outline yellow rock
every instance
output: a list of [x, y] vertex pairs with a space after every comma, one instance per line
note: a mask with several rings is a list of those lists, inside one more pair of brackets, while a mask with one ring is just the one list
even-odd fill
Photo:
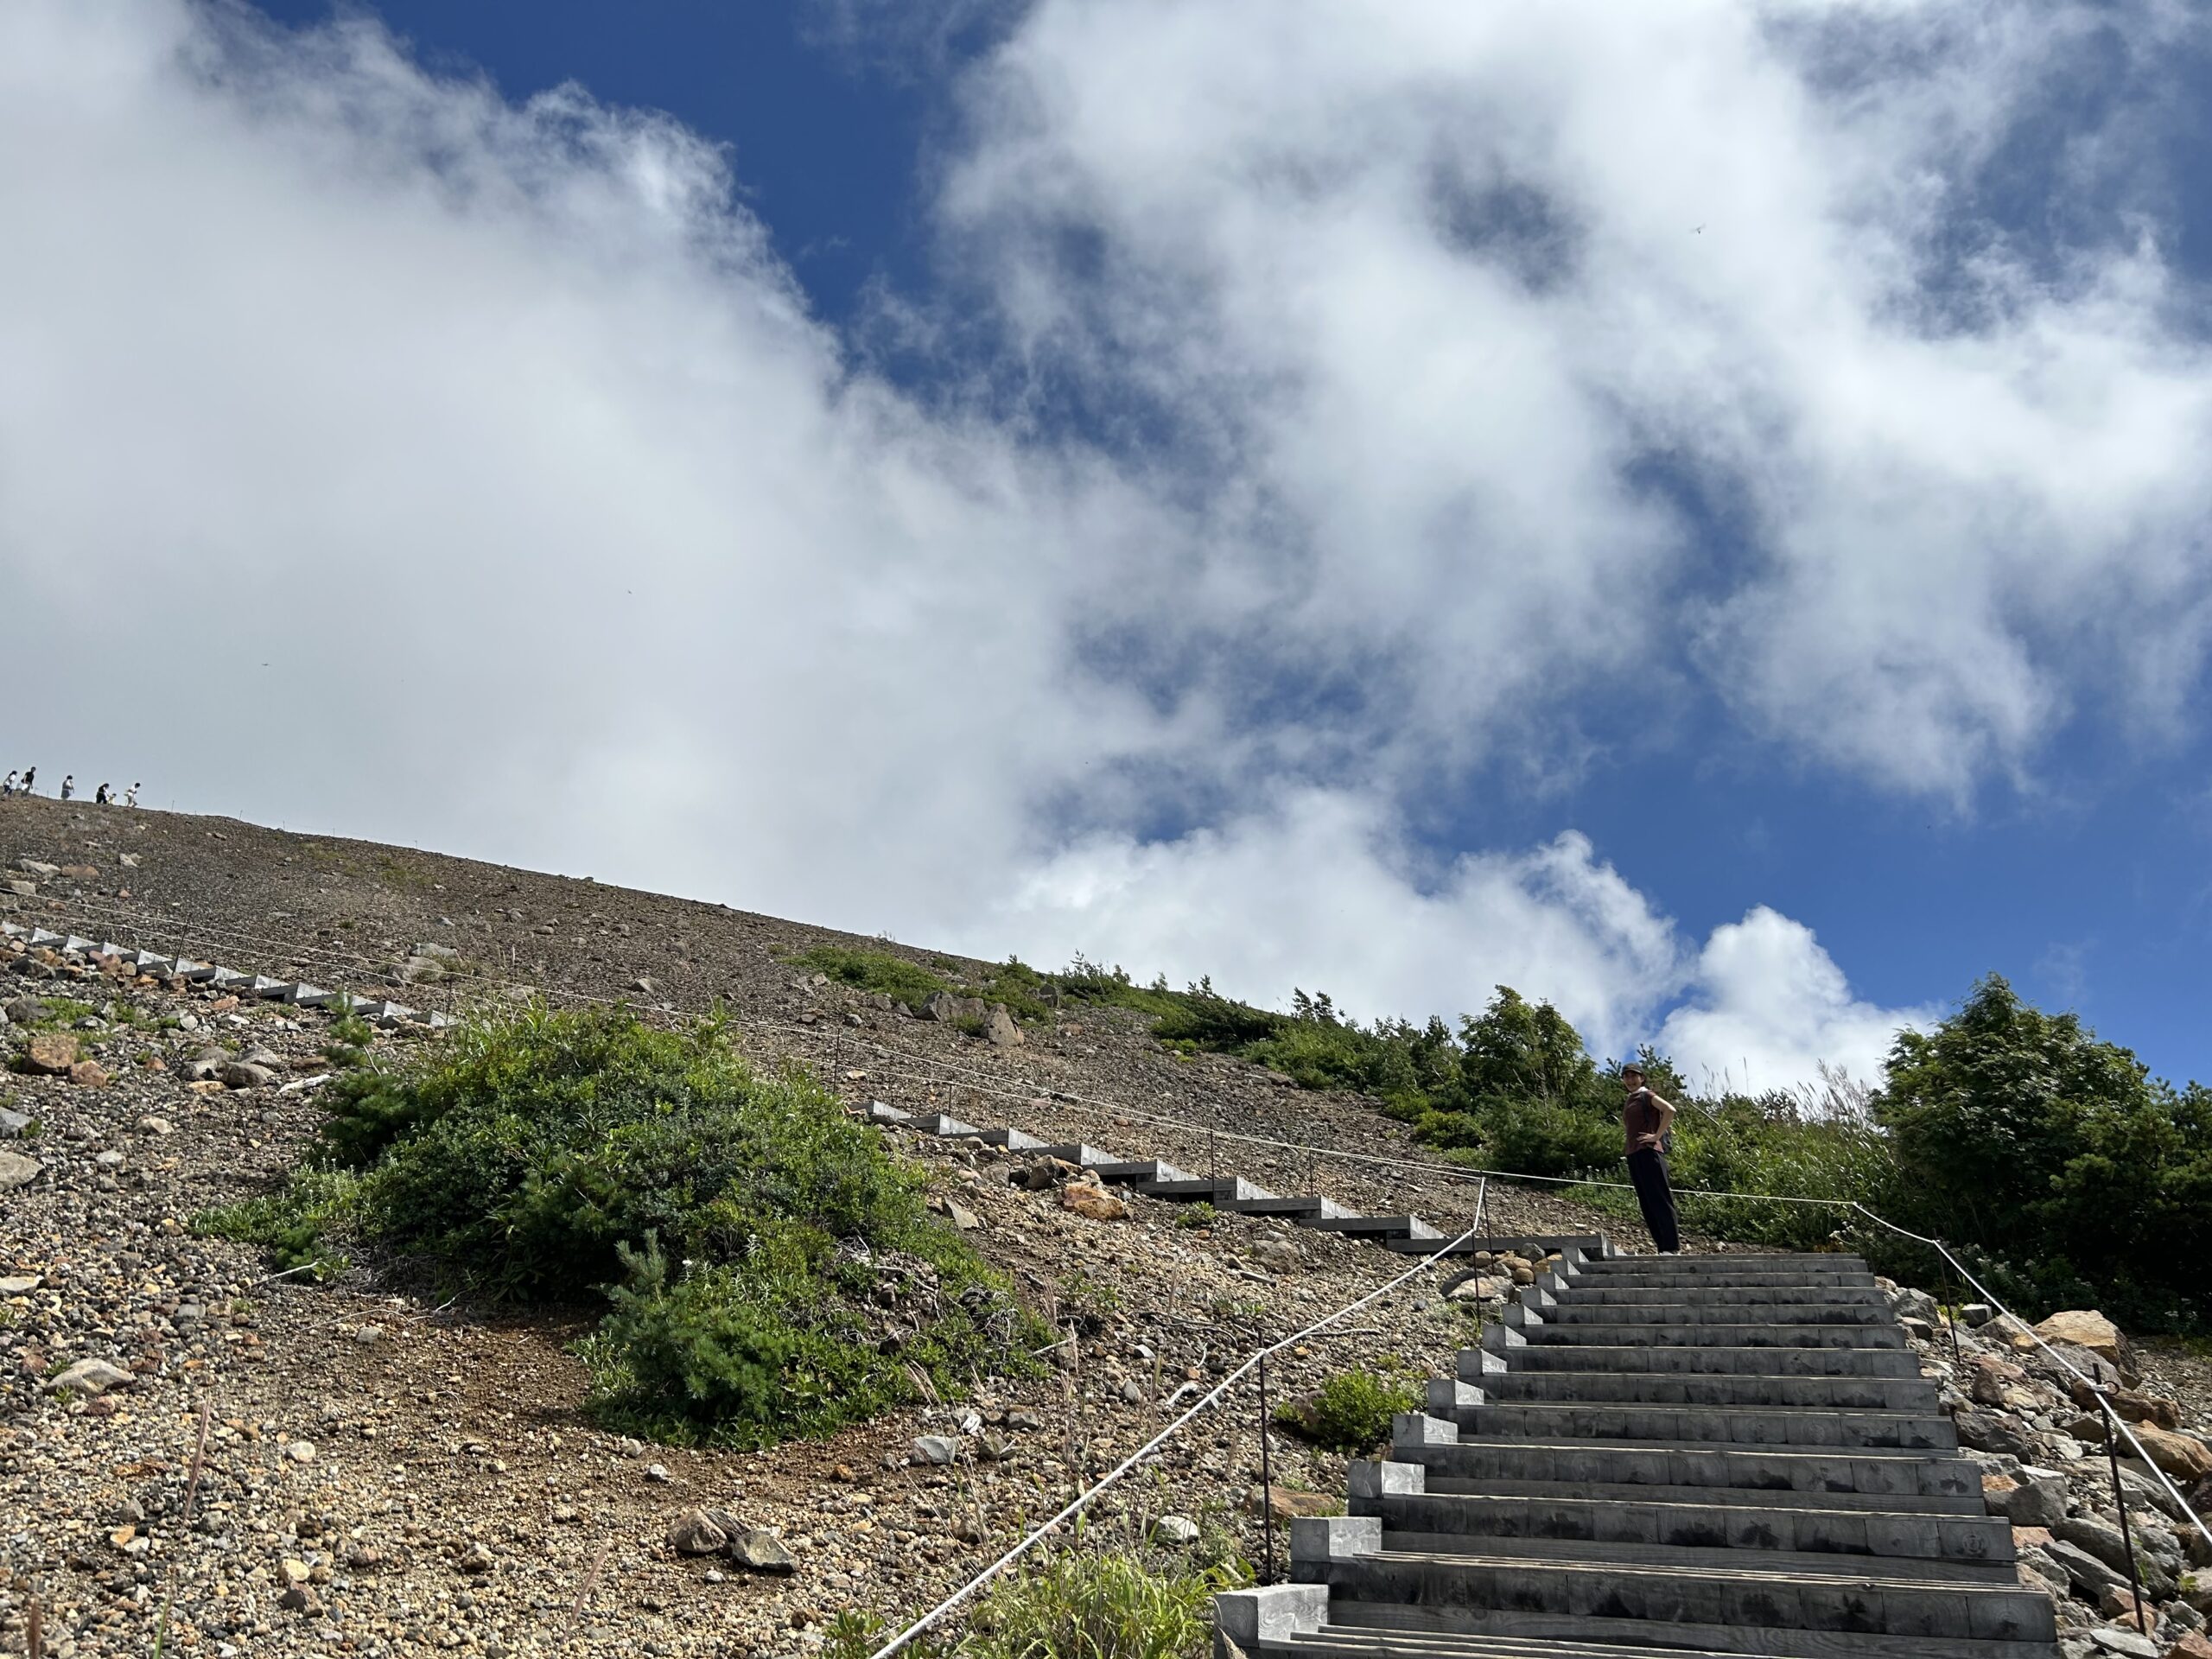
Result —
[[2094, 1310], [2069, 1310], [2054, 1313], [2034, 1328], [2048, 1342], [2069, 1344], [2094, 1352], [2117, 1368], [2124, 1382], [2133, 1385], [2140, 1380], [2133, 1356], [2123, 1333], [2111, 1320]]

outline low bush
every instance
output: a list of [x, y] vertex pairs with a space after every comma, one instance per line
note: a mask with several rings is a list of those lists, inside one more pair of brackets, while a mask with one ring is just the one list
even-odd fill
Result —
[[1388, 1374], [1356, 1367], [1332, 1375], [1312, 1396], [1279, 1407], [1274, 1415], [1276, 1422], [1318, 1445], [1349, 1453], [1365, 1452], [1389, 1440], [1394, 1416], [1417, 1409], [1421, 1395], [1414, 1377], [1395, 1370]]
[[920, 1179], [800, 1071], [759, 1075], [737, 1055], [721, 1020], [657, 1030], [624, 1012], [554, 1013], [538, 1007], [470, 1021], [425, 1052], [340, 1076], [324, 1093], [330, 1114], [311, 1159], [281, 1192], [203, 1215], [202, 1229], [268, 1247], [283, 1265], [334, 1263], [345, 1240], [422, 1263], [448, 1287], [496, 1300], [569, 1304], [606, 1294], [613, 1306], [582, 1351], [594, 1370], [593, 1407], [603, 1421], [666, 1439], [749, 1445], [831, 1429], [923, 1393], [957, 1396], [980, 1374], [1026, 1369], [1039, 1329], [958, 1235], [925, 1213]]
[[1091, 1553], [1071, 1548], [999, 1581], [976, 1611], [958, 1651], [976, 1659], [1200, 1659], [1211, 1644], [1211, 1598], [1250, 1580], [1241, 1562], [1204, 1567], [1174, 1558], [1155, 1560], [1126, 1549]]

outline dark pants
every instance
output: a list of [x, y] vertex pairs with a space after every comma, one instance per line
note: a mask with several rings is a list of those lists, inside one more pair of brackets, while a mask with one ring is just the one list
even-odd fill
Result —
[[1659, 1151], [1647, 1148], [1630, 1154], [1626, 1161], [1646, 1225], [1659, 1252], [1678, 1252], [1680, 1242], [1676, 1210], [1665, 1158]]

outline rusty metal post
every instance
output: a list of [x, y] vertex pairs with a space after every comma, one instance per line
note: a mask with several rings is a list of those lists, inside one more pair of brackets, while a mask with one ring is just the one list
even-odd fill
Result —
[[1263, 1538], [1263, 1559], [1260, 1578], [1263, 1586], [1274, 1584], [1274, 1528], [1272, 1509], [1272, 1484], [1266, 1356], [1263, 1351], [1258, 1360], [1258, 1385], [1260, 1408], [1260, 1440], [1262, 1459], [1262, 1508]]
[[2143, 1592], [2117, 1456], [2118, 1420], [2106, 1395], [2101, 1391], [2095, 1395], [2106, 1419], [2107, 1445], [2109, 1467], [2125, 1548], [2139, 1633], [2148, 1637]]

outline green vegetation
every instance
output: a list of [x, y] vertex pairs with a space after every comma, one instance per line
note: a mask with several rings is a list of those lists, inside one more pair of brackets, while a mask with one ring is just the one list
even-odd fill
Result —
[[1211, 1598], [1250, 1580], [1240, 1563], [1204, 1567], [1171, 1560], [1159, 1562], [1128, 1549], [1095, 1553], [1071, 1548], [997, 1583], [977, 1611], [958, 1651], [975, 1659], [1198, 1659], [1210, 1646]]
[[[2100, 1040], [2071, 1014], [2047, 1014], [2024, 1003], [2000, 976], [1989, 976], [1936, 1033], [1901, 1034], [1878, 1090], [1836, 1077], [1797, 1091], [1694, 1093], [1665, 1058], [1644, 1048], [1638, 1056], [1657, 1091], [1680, 1104], [1670, 1162], [1675, 1187], [1829, 1200], [1827, 1204], [1784, 1205], [1690, 1194], [1681, 1200], [1686, 1225], [1724, 1237], [1793, 1249], [1848, 1244], [1886, 1271], [1942, 1291], [1946, 1272], [1934, 1253], [1876, 1226], [1848, 1206], [1855, 1202], [1908, 1229], [1947, 1238], [1999, 1294], [2031, 1315], [2090, 1302], [2141, 1330], [2189, 1332], [2212, 1327], [2212, 1283], [2196, 1268], [2212, 1243], [2212, 1090], [2154, 1079], [2127, 1049]], [[1559, 1011], [1500, 986], [1487, 1008], [1459, 1022], [1357, 1021], [1339, 1014], [1327, 995], [1295, 992], [1290, 1014], [1263, 1011], [1219, 995], [1204, 980], [1179, 993], [1081, 960], [1046, 982], [1062, 1007], [1119, 1007], [1152, 1015], [1155, 1037], [1179, 1052], [1222, 1052], [1281, 1071], [1304, 1087], [1363, 1091], [1455, 1162], [1528, 1176], [1623, 1178], [1617, 1064], [1597, 1062]], [[1637, 1213], [1629, 1193], [1599, 1190], [1592, 1201], [1626, 1217]]]
[[613, 1306], [581, 1351], [594, 1371], [593, 1409], [602, 1422], [661, 1438], [747, 1446], [822, 1433], [922, 1395], [959, 1397], [978, 1376], [1027, 1370], [1041, 1332], [956, 1232], [925, 1214], [921, 1179], [800, 1071], [758, 1075], [736, 1054], [724, 1021], [709, 1018], [675, 1031], [650, 1027], [624, 1011], [551, 1012], [541, 1006], [478, 1018], [414, 1055], [347, 1071], [324, 1091], [330, 1115], [307, 1163], [280, 1192], [204, 1214], [201, 1229], [267, 1247], [283, 1267], [342, 1265], [341, 1243], [415, 1260], [449, 1287], [492, 1300], [569, 1305], [604, 1293]]
[[1278, 1407], [1274, 1421], [1313, 1442], [1348, 1453], [1363, 1453], [1389, 1440], [1394, 1415], [1419, 1409], [1421, 1396], [1415, 1376], [1395, 1368], [1387, 1375], [1356, 1366], [1332, 1376], [1311, 1397]]
[[970, 986], [946, 976], [957, 970], [943, 958], [931, 958], [942, 973], [888, 951], [837, 946], [822, 946], [786, 959], [791, 965], [872, 995], [886, 995], [916, 1011], [942, 991], [1005, 1005], [1016, 1018], [1034, 1023], [1050, 1018], [1052, 980], [1014, 959], [985, 969], [982, 983]]

